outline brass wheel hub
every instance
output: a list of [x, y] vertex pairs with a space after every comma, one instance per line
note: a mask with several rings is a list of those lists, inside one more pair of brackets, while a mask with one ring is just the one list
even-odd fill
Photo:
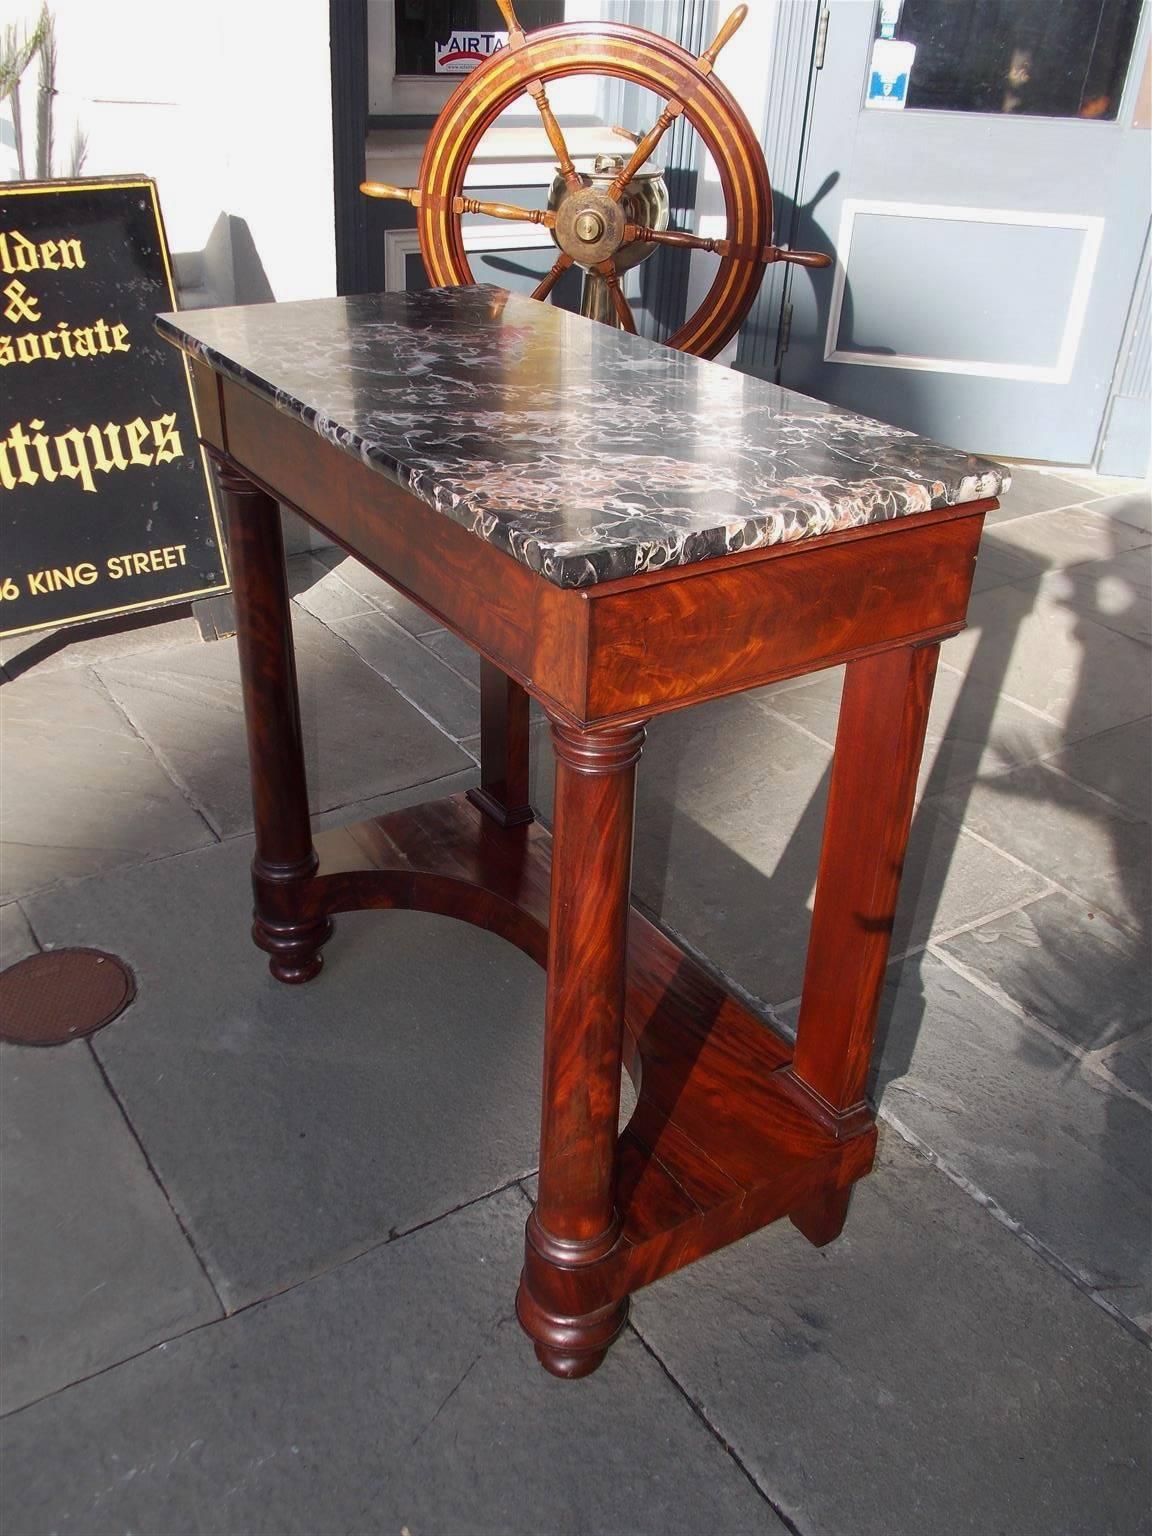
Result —
[[582, 266], [589, 267], [612, 257], [623, 242], [626, 219], [622, 205], [608, 197], [605, 191], [594, 186], [577, 191], [567, 192], [558, 208], [554, 237], [557, 245]]

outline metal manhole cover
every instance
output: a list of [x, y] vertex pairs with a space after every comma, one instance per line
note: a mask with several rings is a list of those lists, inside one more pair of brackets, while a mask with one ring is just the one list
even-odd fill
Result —
[[117, 957], [95, 949], [73, 948], [47, 951], [24, 959], [0, 973], [0, 1040], [28, 1046], [53, 1046], [91, 1035], [119, 1015], [136, 994], [134, 973]]

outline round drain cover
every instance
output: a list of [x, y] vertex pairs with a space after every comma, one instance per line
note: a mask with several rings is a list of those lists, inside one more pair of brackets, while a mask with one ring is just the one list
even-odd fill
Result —
[[118, 1016], [136, 995], [134, 973], [119, 958], [95, 949], [72, 948], [47, 951], [29, 957], [0, 972], [0, 1039], [27, 1046], [52, 1046], [89, 1036]]

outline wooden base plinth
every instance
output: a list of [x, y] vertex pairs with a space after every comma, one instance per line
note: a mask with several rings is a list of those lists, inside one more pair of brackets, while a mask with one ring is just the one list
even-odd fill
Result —
[[[637, 1089], [637, 1106], [618, 1143], [616, 1193], [619, 1226], [606, 1253], [570, 1261], [529, 1237], [517, 1311], [547, 1370], [573, 1377], [593, 1371], [624, 1322], [631, 1292], [786, 1215], [816, 1244], [830, 1241], [841, 1225], [851, 1184], [870, 1170], [876, 1138], [871, 1118], [855, 1113], [838, 1121], [792, 1072], [790, 1044], [634, 907], [628, 929], [625, 1062]], [[547, 962], [551, 836], [536, 823], [504, 829], [461, 794], [322, 834], [316, 838], [319, 872], [292, 886], [293, 923], [310, 931], [336, 913], [367, 908], [424, 910], [462, 919], [502, 935], [543, 965]]]

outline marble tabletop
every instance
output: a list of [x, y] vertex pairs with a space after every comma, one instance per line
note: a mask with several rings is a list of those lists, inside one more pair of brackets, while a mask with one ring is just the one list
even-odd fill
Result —
[[333, 443], [401, 484], [424, 501], [560, 587], [583, 587], [643, 571], [688, 564], [996, 495], [1009, 484], [1006, 470], [982, 459], [497, 288], [480, 286], [195, 311], [157, 316], [159, 333], [217, 370], [250, 387]]

